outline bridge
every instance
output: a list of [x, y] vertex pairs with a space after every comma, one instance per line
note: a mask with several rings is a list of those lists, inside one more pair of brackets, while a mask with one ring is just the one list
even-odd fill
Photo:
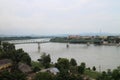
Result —
[[38, 44], [38, 50], [40, 53], [40, 44], [44, 43], [48, 43], [50, 41], [48, 40], [38, 40], [40, 41], [34, 40], [13, 40], [9, 41], [1, 41], [3, 42], [1, 43], [6, 42], [17, 45], [18, 44], [33, 44], [31, 43], [35, 44], [34, 43]]

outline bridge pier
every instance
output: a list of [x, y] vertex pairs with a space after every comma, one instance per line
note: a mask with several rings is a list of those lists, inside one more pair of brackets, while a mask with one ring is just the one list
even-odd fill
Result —
[[38, 42], [38, 52], [40, 52], [40, 42]]
[[67, 42], [66, 47], [69, 48], [69, 43], [68, 44]]

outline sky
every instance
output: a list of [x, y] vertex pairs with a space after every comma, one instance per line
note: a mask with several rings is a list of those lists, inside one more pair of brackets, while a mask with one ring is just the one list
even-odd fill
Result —
[[66, 34], [71, 34], [90, 33], [100, 33], [98, 32], [105, 33], [115, 33], [120, 34], [120, 0], [0, 0], [0, 34], [9, 35], [47, 35]]

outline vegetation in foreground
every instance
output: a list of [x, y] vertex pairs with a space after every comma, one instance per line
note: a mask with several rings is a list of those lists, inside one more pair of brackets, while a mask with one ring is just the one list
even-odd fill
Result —
[[[2, 43], [4, 44], [0, 44], [0, 60], [7, 59], [11, 60], [11, 63], [12, 65], [8, 67], [1, 69], [2, 65], [0, 65], [0, 80], [94, 80], [120, 80], [120, 67], [117, 67], [119, 68], [112, 70], [114, 71], [108, 70], [107, 72], [103, 71], [102, 73], [96, 71], [96, 67], [94, 65], [92, 69], [86, 67], [86, 64], [84, 62], [79, 65], [77, 64], [76, 60], [72, 58], [72, 59], [63, 58], [59, 58], [55, 64], [51, 63], [51, 59], [49, 54], [43, 54], [38, 61], [31, 61], [31, 59], [29, 55], [21, 49], [15, 49], [15, 46], [12, 44], [6, 43]], [[20, 64], [21, 63], [25, 64], [31, 67], [32, 71], [28, 72], [26, 72], [22, 70], [19, 68]], [[54, 67], [58, 69], [60, 71], [56, 74], [54, 74], [47, 70], [52, 67]], [[24, 70], [28, 69], [29, 68], [24, 68]], [[43, 70], [44, 72], [40, 72]], [[44, 71], [45, 69], [46, 71]]]

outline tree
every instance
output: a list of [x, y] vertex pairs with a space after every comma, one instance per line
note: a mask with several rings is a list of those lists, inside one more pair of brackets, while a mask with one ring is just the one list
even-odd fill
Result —
[[25, 63], [29, 65], [31, 65], [31, 59], [29, 55], [25, 52], [24, 53], [23, 49], [18, 49], [16, 50], [14, 45], [9, 43], [4, 43], [2, 44], [3, 48], [2, 46], [2, 51], [0, 55], [0, 59], [4, 59], [5, 58], [13, 60], [12, 61], [12, 69], [13, 71], [18, 70], [18, 66], [19, 62], [21, 62]]
[[120, 80], [120, 71], [117, 69], [113, 70], [113, 71], [112, 75], [113, 79], [118, 80]]
[[96, 71], [96, 67], [94, 65], [92, 69], [94, 71]]
[[76, 74], [72, 74], [67, 71], [68, 70], [64, 70], [60, 72], [55, 78], [55, 80], [83, 80], [81, 76], [81, 75]]
[[74, 66], [78, 65], [77, 64], [76, 60], [72, 58], [70, 61], [70, 65]]
[[4, 52], [8, 53], [15, 50], [15, 48], [14, 44], [10, 44], [10, 43], [5, 42], [2, 44], [3, 48], [2, 48]]
[[[115, 80], [111, 78], [110, 76], [108, 76], [108, 74], [104, 70], [100, 76], [98, 76], [97, 80]], [[116, 79], [115, 79], [116, 80]]]
[[0, 47], [1, 45], [1, 39], [0, 41]]
[[69, 80], [69, 74], [67, 70], [63, 70], [61, 71], [60, 71], [59, 75], [58, 73], [55, 79], [56, 80]]
[[12, 64], [12, 69], [13, 71], [18, 70], [18, 65], [20, 62], [25, 63], [28, 65], [31, 65], [31, 60], [30, 56], [21, 49], [19, 49], [15, 50], [12, 54], [11, 52], [10, 59], [11, 59], [13, 63]]
[[65, 58], [60, 58], [57, 60], [56, 67], [61, 71], [65, 69], [68, 70], [70, 66], [69, 67], [70, 63], [69, 65], [69, 60]]
[[112, 76], [112, 74], [111, 69], [108, 69], [107, 72], [108, 76]]
[[45, 53], [40, 57], [42, 58], [37, 60], [46, 68], [49, 68], [50, 66], [51, 59], [49, 53], [47, 56], [46, 53]]
[[31, 62], [32, 68], [32, 70], [35, 72], [37, 72], [41, 70], [42, 67], [43, 69], [43, 65], [38, 62], [34, 61]]
[[25, 74], [18, 71], [12, 72], [8, 72], [6, 69], [4, 72], [3, 70], [0, 74], [0, 80], [27, 80], [26, 77], [26, 75]]
[[1, 44], [1, 40], [0, 42], [0, 53], [1, 51], [2, 45]]
[[53, 75], [47, 72], [40, 72], [35, 75], [35, 79], [33, 80], [53, 80]]
[[80, 66], [78, 66], [78, 73], [83, 74], [84, 72], [84, 67]]
[[78, 73], [83, 74], [85, 70], [86, 66], [85, 63], [81, 63], [80, 67], [79, 65], [78, 68]]
[[20, 54], [24, 56], [21, 57], [21, 62], [25, 63], [31, 66], [31, 58], [28, 54], [24, 52], [25, 53]]
[[70, 69], [70, 73], [75, 74], [77, 73], [77, 66], [70, 66], [70, 67], [69, 71]]
[[83, 62], [82, 61], [81, 66], [85, 68], [84, 69], [86, 68], [86, 64]]
[[100, 76], [98, 76], [97, 80], [120, 80], [120, 68], [118, 67], [119, 68], [115, 69], [112, 71], [109, 69], [106, 73], [104, 70]]
[[3, 71], [1, 75], [0, 73], [0, 80], [26, 80], [26, 76], [19, 70], [18, 66], [20, 62], [25, 63], [29, 65], [31, 65], [31, 59], [29, 55], [21, 49], [18, 49], [16, 50], [14, 45], [9, 43], [3, 43], [2, 45], [2, 49], [1, 47], [2, 51], [1, 49], [0, 59], [2, 59], [6, 58], [12, 60], [12, 64], [11, 71], [10, 72], [6, 71]]
[[15, 46], [12, 44], [5, 42], [2, 44], [0, 45], [2, 45], [1, 50], [0, 59], [2, 59], [6, 58], [10, 59], [11, 54], [15, 51]]
[[92, 69], [89, 67], [86, 69], [90, 71]]

